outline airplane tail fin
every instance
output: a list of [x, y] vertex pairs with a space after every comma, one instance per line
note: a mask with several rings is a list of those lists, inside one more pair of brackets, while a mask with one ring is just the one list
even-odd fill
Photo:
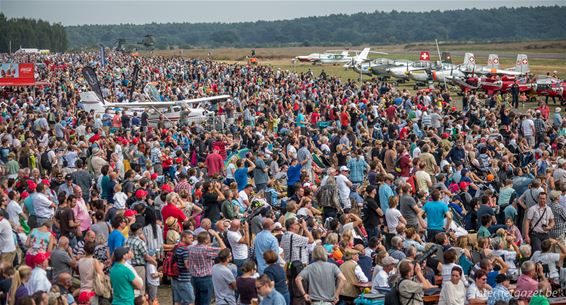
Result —
[[451, 53], [449, 52], [442, 52], [441, 57], [441, 62], [444, 63], [452, 64], [452, 60]]
[[464, 60], [463, 64], [467, 66], [474, 66], [476, 65], [475, 58], [474, 54], [472, 53], [465, 53]]
[[370, 50], [370, 48], [365, 48], [358, 54], [357, 59], [358, 61], [362, 61], [366, 60], [369, 54]]
[[518, 54], [517, 57], [516, 66], [515, 70], [521, 73], [526, 73], [530, 72], [529, 64], [528, 62], [528, 58], [526, 54]]
[[499, 66], [499, 58], [497, 54], [489, 54], [488, 58], [487, 67], [490, 68], [498, 68]]

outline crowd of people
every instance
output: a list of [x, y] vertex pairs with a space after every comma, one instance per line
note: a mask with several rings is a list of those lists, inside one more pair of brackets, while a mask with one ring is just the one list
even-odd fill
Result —
[[[0, 87], [0, 303], [12, 305], [155, 304], [170, 294], [174, 305], [250, 305], [352, 304], [384, 295], [404, 305], [424, 304], [427, 299], [440, 304], [543, 304], [566, 288], [566, 269], [562, 269], [566, 253], [566, 122], [559, 107], [552, 109], [543, 102], [518, 112], [510, 107], [511, 96], [502, 93], [488, 98], [480, 92], [465, 92], [461, 98], [444, 89], [411, 92], [382, 80], [344, 80], [322, 73], [283, 71], [269, 66], [232, 64], [203, 60], [110, 53], [102, 62], [95, 53], [42, 55], [0, 55], [2, 62], [36, 62], [36, 79], [49, 83], [38, 87]], [[167, 125], [164, 118], [150, 124], [147, 109], [136, 113], [118, 110], [99, 113], [84, 111], [79, 94], [90, 90], [80, 71], [85, 66], [95, 67], [106, 103], [148, 100], [142, 85], [153, 82], [163, 102], [228, 93], [233, 98], [206, 106], [217, 114], [214, 122]], [[132, 78], [135, 65], [140, 67], [137, 81]], [[163, 292], [165, 282], [170, 284], [170, 293]]]

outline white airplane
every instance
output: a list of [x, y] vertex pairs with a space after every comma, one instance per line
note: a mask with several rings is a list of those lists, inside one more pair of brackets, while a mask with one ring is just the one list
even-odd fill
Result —
[[[370, 48], [365, 48], [362, 50], [328, 50], [323, 53], [314, 53], [304, 56], [296, 56], [295, 59], [301, 62], [308, 62], [314, 64], [346, 64], [345, 68], [349, 68], [366, 60], [369, 53], [381, 54], [385, 54], [387, 53], [375, 52], [370, 52]], [[350, 56], [350, 53], [355, 53], [355, 56]]]
[[528, 62], [528, 58], [526, 54], [518, 54], [515, 67], [507, 69], [499, 69], [499, 58], [497, 54], [489, 54], [487, 66], [482, 67], [480, 74], [489, 75], [497, 75], [501, 76], [505, 75], [510, 76], [521, 76], [526, 74], [530, 72]]
[[147, 109], [149, 116], [149, 124], [153, 126], [157, 125], [162, 115], [165, 120], [166, 126], [169, 125], [169, 127], [177, 121], [182, 121], [183, 124], [200, 123], [207, 121], [215, 116], [214, 112], [198, 107], [199, 104], [222, 99], [229, 99], [230, 95], [223, 95], [199, 98], [177, 101], [158, 101], [144, 102], [102, 103], [96, 94], [92, 91], [80, 93], [80, 101], [84, 110], [88, 112], [93, 111], [97, 114], [104, 114], [107, 109], [116, 110], [124, 110], [130, 115], [136, 111], [140, 113]]

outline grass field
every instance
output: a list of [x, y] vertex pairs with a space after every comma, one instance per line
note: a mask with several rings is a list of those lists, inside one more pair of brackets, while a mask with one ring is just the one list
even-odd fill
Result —
[[[494, 53], [499, 55], [501, 68], [509, 68], [515, 65], [516, 57], [518, 53], [528, 54], [530, 71], [535, 75], [542, 75], [556, 70], [562, 79], [566, 78], [566, 40], [561, 41], [551, 41], [523, 42], [474, 44], [440, 44], [440, 51], [451, 51], [454, 64], [462, 63], [465, 51], [475, 53], [476, 61], [479, 65], [486, 65], [488, 54]], [[347, 70], [340, 65], [317, 65], [297, 63], [293, 65], [290, 60], [295, 56], [323, 52], [327, 50], [339, 50], [343, 47], [296, 47], [274, 48], [255, 48], [259, 64], [271, 66], [277, 69], [293, 71], [300, 73], [310, 71], [319, 76], [323, 69], [328, 75], [339, 77], [343, 80], [352, 79], [359, 80], [360, 75], [351, 69]], [[224, 48], [220, 49], [191, 49], [159, 51], [154, 51], [153, 55], [166, 56], [181, 56], [189, 58], [207, 58], [210, 51], [213, 60], [231, 63], [246, 63], [246, 56], [250, 55], [251, 48]], [[420, 51], [429, 51], [433, 61], [438, 60], [438, 52], [434, 43], [426, 44], [388, 45], [371, 46], [373, 51], [387, 52], [388, 55], [370, 54], [370, 59], [381, 57], [396, 59], [405, 59], [418, 61]], [[398, 85], [399, 87], [413, 92], [413, 81]], [[460, 92], [460, 88], [452, 87], [451, 91], [455, 94]], [[359, 50], [367, 46], [349, 47], [352, 50]], [[372, 77], [363, 75], [363, 80], [368, 80]], [[533, 107], [536, 104], [528, 104], [526, 109]]]
[[[461, 63], [463, 59], [463, 52], [470, 52], [475, 53], [478, 64], [485, 64], [489, 53], [499, 54], [501, 67], [505, 68], [514, 66], [517, 53], [528, 54], [531, 71], [535, 74], [544, 74], [556, 70], [561, 76], [566, 76], [566, 41], [540, 41], [536, 42], [519, 42], [484, 44], [440, 44], [441, 51], [451, 51], [454, 64]], [[328, 73], [345, 79], [350, 78], [359, 78], [358, 74], [353, 71], [346, 71], [340, 66], [315, 66], [308, 64], [291, 65], [291, 58], [300, 55], [321, 52], [332, 49], [344, 49], [341, 47], [287, 47], [283, 48], [255, 48], [256, 54], [260, 64], [268, 65], [285, 70], [293, 70], [299, 72], [305, 72], [310, 69], [315, 73], [319, 73], [323, 69]], [[246, 56], [250, 54], [250, 48], [225, 48], [221, 49], [194, 49], [155, 51], [155, 55], [170, 56], [178, 56], [198, 58], [206, 58], [210, 52], [214, 60], [245, 63]], [[401, 59], [418, 60], [420, 51], [429, 51], [433, 60], [438, 60], [438, 54], [434, 43], [428, 44], [387, 45], [377, 46], [371, 46], [372, 50], [390, 53], [386, 55], [371, 54], [370, 58], [384, 57], [395, 59]], [[364, 46], [348, 48], [354, 50], [363, 48]]]

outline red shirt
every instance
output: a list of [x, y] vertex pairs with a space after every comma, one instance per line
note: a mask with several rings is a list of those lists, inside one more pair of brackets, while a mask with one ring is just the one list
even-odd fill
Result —
[[315, 112], [311, 113], [311, 123], [312, 125], [316, 125], [320, 117], [320, 114], [318, 112]]
[[344, 126], [348, 126], [349, 124], [349, 117], [348, 115], [345, 111], [341, 113], [340, 116], [341, 125]]
[[395, 118], [396, 114], [396, 107], [392, 105], [386, 109], [386, 115], [388, 119], [389, 120], [393, 120]]
[[218, 173], [222, 174], [221, 172], [224, 168], [224, 164], [223, 159], [221, 155], [217, 153], [213, 153], [208, 155], [205, 161], [208, 171], [208, 176], [210, 177], [214, 176]]
[[[163, 208], [161, 212], [162, 214], [162, 218], [164, 222], [166, 221], [168, 217], [172, 217], [176, 218], [178, 222], [177, 223], [179, 227], [179, 231], [182, 232], [183, 230], [182, 226], [182, 222], [186, 221], [187, 218], [183, 211], [171, 203], [167, 203]], [[169, 230], [168, 226], [165, 223], [164, 229], [163, 228], [164, 239], [166, 238], [168, 230]]]

